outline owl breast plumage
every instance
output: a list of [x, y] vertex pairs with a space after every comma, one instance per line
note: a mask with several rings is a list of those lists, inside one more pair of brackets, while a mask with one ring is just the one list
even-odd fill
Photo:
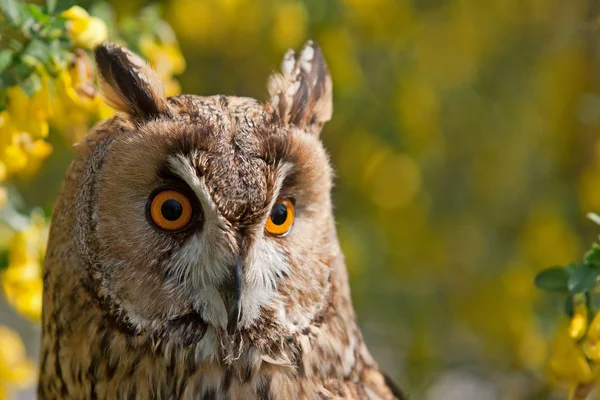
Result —
[[330, 196], [332, 172], [318, 135], [332, 114], [331, 79], [320, 49], [310, 41], [299, 54], [287, 52], [280, 72], [271, 76], [268, 85], [270, 98], [265, 104], [253, 99], [227, 96], [204, 97], [188, 95], [165, 98], [159, 78], [140, 57], [117, 45], [105, 44], [95, 50], [100, 86], [107, 103], [118, 111], [117, 116], [94, 127], [77, 147], [78, 153], [67, 173], [55, 207], [44, 269], [43, 325], [39, 395], [40, 399], [75, 399], [152, 398], [175, 399], [402, 399], [403, 395], [379, 368], [364, 344], [352, 307], [345, 263], [337, 240]]

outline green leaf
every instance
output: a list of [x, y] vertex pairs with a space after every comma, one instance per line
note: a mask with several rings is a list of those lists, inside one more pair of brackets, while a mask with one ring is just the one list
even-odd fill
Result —
[[19, 25], [21, 22], [22, 9], [23, 3], [18, 2], [14, 0], [0, 0], [0, 10], [4, 14], [11, 24], [15, 26]]
[[56, 8], [57, 2], [56, 0], [46, 0], [46, 9], [48, 14], [53, 14]]
[[535, 276], [535, 283], [537, 287], [544, 290], [554, 292], [568, 292], [568, 288], [569, 276], [566, 269], [562, 267], [554, 267], [543, 270]]
[[0, 50], [0, 73], [3, 71], [11, 64], [14, 53], [12, 50], [7, 49], [5, 50]]
[[9, 263], [9, 254], [8, 250], [4, 250], [0, 251], [0, 270], [6, 269], [8, 267]]
[[5, 87], [9, 87], [20, 83], [24, 81], [32, 74], [33, 68], [25, 63], [13, 63], [12, 65], [0, 74], [0, 82], [1, 86]]
[[[4, 111], [6, 109], [7, 105], [7, 92], [5, 88], [1, 87], [0, 88], [0, 111]], [[0, 84], [2, 83], [0, 80]]]
[[598, 294], [591, 291], [587, 293], [588, 297], [588, 309], [590, 310], [590, 314], [593, 315], [597, 314], [600, 309], [600, 294]]
[[573, 297], [574, 296], [570, 295], [565, 299], [564, 307], [564, 311], [566, 315], [570, 318], [572, 318], [574, 314], [574, 310]]
[[77, 5], [77, 1], [75, 0], [58, 0], [56, 1], [55, 12], [59, 13], [75, 5]]
[[40, 7], [34, 4], [28, 4], [24, 7], [32, 18], [37, 22], [43, 23], [47, 23], [49, 21], [49, 17], [44, 13]]
[[568, 284], [568, 288], [571, 293], [579, 293], [587, 291], [591, 289], [595, 286], [597, 278], [600, 274], [600, 269], [596, 268], [589, 264], [586, 264], [577, 266], [569, 275]]
[[50, 57], [48, 64], [46, 64], [46, 70], [51, 76], [55, 76], [62, 70], [66, 68], [71, 56], [71, 54], [68, 50], [64, 48], [64, 41], [56, 40], [49, 43], [48, 46]]
[[600, 267], [600, 245], [599, 245], [595, 243], [592, 245], [592, 249], [587, 252], [584, 259], [586, 263], [591, 264], [595, 267]]
[[29, 43], [23, 52], [22, 57], [24, 62], [29, 63], [33, 65], [40, 63], [44, 65], [47, 65], [50, 59], [51, 53], [48, 44], [43, 41], [36, 39], [32, 39]]

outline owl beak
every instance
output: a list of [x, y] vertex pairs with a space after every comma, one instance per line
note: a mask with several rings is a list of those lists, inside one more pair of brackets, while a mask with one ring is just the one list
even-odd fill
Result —
[[229, 301], [226, 302], [226, 306], [228, 315], [227, 331], [230, 336], [236, 331], [241, 315], [241, 301], [243, 284], [242, 263], [241, 258], [238, 258], [233, 268], [231, 285], [228, 289], [228, 296], [227, 297]]

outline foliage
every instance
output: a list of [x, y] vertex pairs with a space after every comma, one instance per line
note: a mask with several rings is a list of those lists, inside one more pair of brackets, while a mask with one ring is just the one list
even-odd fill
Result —
[[[570, 322], [566, 328], [559, 331], [552, 349], [549, 367], [555, 378], [571, 384], [569, 399], [585, 399], [600, 376], [600, 287], [599, 283], [600, 271], [600, 245], [594, 243], [591, 248], [585, 255], [581, 263], [568, 265], [564, 267], [552, 267], [540, 271], [535, 278], [535, 282], [538, 287], [549, 292], [557, 292], [565, 295], [565, 304], [564, 311]], [[596, 222], [600, 222], [600, 217], [592, 213], [589, 218]]]

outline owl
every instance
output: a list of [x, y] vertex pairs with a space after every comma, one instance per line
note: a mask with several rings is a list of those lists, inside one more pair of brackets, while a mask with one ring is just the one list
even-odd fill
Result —
[[284, 57], [280, 71], [268, 79], [269, 100], [264, 102], [242, 97], [181, 95], [165, 98], [162, 81], [142, 59], [126, 49], [107, 42], [95, 49], [99, 85], [106, 102], [117, 111], [116, 116], [95, 126], [77, 146], [77, 156], [67, 172], [54, 211], [44, 269], [43, 319], [39, 399], [307, 399], [405, 399], [402, 393], [381, 370], [366, 348], [353, 311], [344, 258], [337, 238], [331, 200], [332, 170], [318, 134], [332, 115], [332, 82], [321, 51], [314, 43], [308, 42], [298, 54], [290, 50]]

